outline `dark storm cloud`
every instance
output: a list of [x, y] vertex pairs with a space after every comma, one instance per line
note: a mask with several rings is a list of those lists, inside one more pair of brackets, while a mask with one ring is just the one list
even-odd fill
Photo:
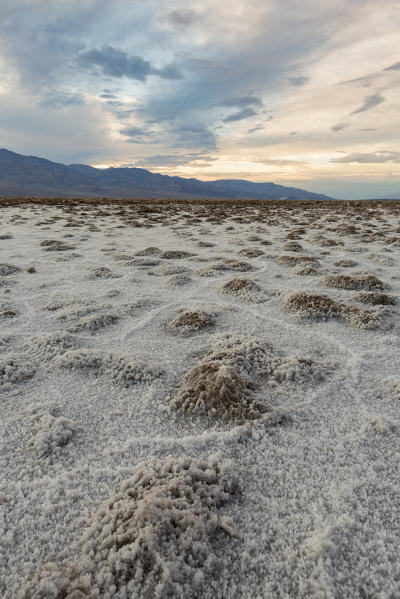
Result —
[[365, 97], [363, 104], [357, 109], [351, 112], [350, 114], [356, 114], [364, 112], [372, 109], [385, 101], [385, 97], [384, 97], [378, 93]]
[[168, 65], [161, 69], [153, 67], [150, 62], [139, 56], [130, 56], [125, 52], [111, 46], [107, 46], [100, 49], [95, 49], [82, 53], [78, 56], [78, 60], [81, 66], [85, 68], [99, 67], [104, 75], [119, 78], [126, 77], [134, 80], [145, 81], [149, 75], [156, 75], [166, 79], [180, 79], [183, 77], [180, 71], [174, 65]]
[[377, 152], [367, 153], [352, 153], [337, 159], [332, 159], [331, 162], [336, 163], [362, 163], [366, 164], [383, 163], [400, 163], [400, 152], [382, 151]]

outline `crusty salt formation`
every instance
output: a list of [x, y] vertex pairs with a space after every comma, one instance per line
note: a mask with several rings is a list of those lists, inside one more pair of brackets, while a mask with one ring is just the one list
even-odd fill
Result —
[[395, 296], [377, 292], [360, 292], [355, 298], [356, 300], [366, 304], [375, 305], [394, 305], [397, 303], [397, 299]]
[[109, 268], [103, 266], [99, 266], [91, 269], [88, 274], [88, 279], [92, 280], [101, 279], [105, 279], [116, 278], [120, 275], [118, 275], [112, 272]]
[[148, 247], [141, 250], [135, 252], [135, 256], [159, 256], [163, 253], [162, 252], [159, 248], [152, 246], [153, 247]]
[[61, 355], [67, 351], [72, 349], [76, 349], [80, 346], [78, 340], [72, 334], [61, 332], [57, 332], [53, 333], [47, 333], [30, 338], [26, 344], [24, 349], [31, 355], [43, 362], [54, 358]]
[[344, 267], [348, 268], [349, 267], [353, 267], [357, 266], [357, 262], [353, 260], [349, 259], [341, 259], [335, 262], [334, 261], [334, 266], [340, 267]]
[[250, 392], [252, 387], [249, 381], [239, 375], [235, 369], [218, 361], [208, 361], [195, 366], [183, 379], [177, 394], [171, 399], [171, 405], [187, 412], [201, 412], [211, 416], [218, 416], [224, 419], [240, 422], [256, 419], [262, 415], [263, 411], [261, 406], [253, 403]]
[[373, 330], [381, 327], [383, 314], [361, 308], [355, 305], [338, 302], [325, 295], [317, 294], [310, 292], [296, 292], [285, 295], [282, 304], [284, 309], [300, 316], [316, 320], [339, 319], [354, 327], [369, 330]]
[[320, 274], [319, 270], [314, 266], [311, 264], [298, 264], [292, 268], [291, 271], [294, 274], [302, 276], [314, 276], [318, 274]]
[[340, 317], [342, 309], [341, 304], [325, 295], [316, 294], [304, 292], [289, 293], [283, 300], [283, 306], [286, 310], [314, 318], [323, 319]]
[[107, 354], [94, 350], [73, 350], [68, 351], [57, 360], [57, 365], [62, 368], [73, 370], [92, 370], [95, 375], [104, 375], [116, 383], [122, 386], [127, 387], [137, 384], [150, 384], [163, 374], [163, 370], [156, 366], [138, 361], [131, 361], [127, 358], [123, 356], [116, 356], [112, 354]]
[[174, 274], [166, 280], [166, 284], [172, 287], [179, 287], [184, 286], [189, 284], [193, 281], [192, 280], [190, 276], [186, 274]]
[[254, 267], [250, 264], [246, 262], [240, 261], [233, 259], [227, 258], [218, 263], [213, 265], [212, 268], [219, 270], [230, 270], [240, 272], [246, 272], [254, 270]]
[[348, 305], [342, 305], [342, 313], [343, 317], [348, 324], [356, 328], [359, 328], [367, 330], [375, 330], [382, 327], [383, 319], [385, 313], [381, 311], [377, 312], [372, 310], [360, 308], [355, 305], [350, 304]]
[[260, 288], [257, 284], [252, 281], [248, 279], [236, 277], [236, 278], [226, 282], [219, 288], [222, 293], [236, 296], [251, 302], [258, 302], [264, 300], [263, 294]]
[[307, 265], [311, 265], [317, 267], [319, 264], [318, 260], [314, 256], [302, 255], [282, 255], [277, 257], [277, 263], [281, 265], [291, 266], [295, 266], [299, 264]]
[[120, 316], [115, 313], [104, 313], [102, 314], [96, 314], [83, 318], [70, 328], [70, 332], [75, 332], [86, 331], [94, 333], [118, 322]]
[[41, 417], [39, 421], [36, 425], [36, 431], [31, 444], [34, 450], [36, 450], [40, 457], [49, 457], [58, 454], [61, 448], [68, 444], [76, 432], [76, 425], [70, 419], [59, 416], [55, 416], [49, 413], [45, 413]]
[[39, 244], [41, 246], [43, 250], [48, 251], [64, 251], [69, 250], [76, 249], [76, 246], [68, 244], [59, 240], [45, 240]]
[[240, 423], [261, 418], [266, 412], [270, 411], [270, 407], [255, 400], [253, 391], [262, 384], [273, 388], [278, 385], [287, 384], [319, 383], [331, 369], [327, 366], [322, 366], [308, 359], [296, 359], [280, 356], [270, 344], [251, 337], [247, 338], [228, 334], [216, 335], [211, 341], [210, 350], [201, 362], [188, 372], [183, 379], [177, 392], [170, 400], [170, 404], [174, 407], [190, 413], [197, 412], [212, 418], [218, 417], [224, 420]]
[[281, 248], [285, 251], [290, 251], [294, 252], [303, 251], [303, 247], [298, 243], [294, 241], [287, 243]]
[[0, 357], [0, 390], [7, 391], [11, 390], [15, 384], [24, 382], [33, 377], [36, 371], [36, 369], [32, 362], [23, 355], [17, 354], [8, 354]]
[[251, 258], [260, 256], [264, 254], [264, 251], [260, 249], [256, 248], [245, 248], [241, 250], [237, 253], [241, 256]]
[[167, 325], [167, 330], [172, 333], [187, 336], [200, 331], [211, 328], [215, 324], [215, 320], [213, 316], [202, 310], [183, 310], [172, 320]]
[[180, 259], [187, 258], [194, 255], [193, 253], [182, 250], [167, 250], [169, 251], [164, 251], [161, 255], [162, 260], [163, 259]]
[[17, 309], [13, 307], [13, 305], [7, 302], [0, 302], [0, 318], [13, 318], [20, 315], [20, 313]]
[[316, 362], [306, 357], [302, 358], [289, 357], [282, 355], [268, 342], [252, 337], [246, 337], [230, 334], [218, 334], [213, 337], [210, 344], [210, 350], [204, 358], [208, 361], [219, 361], [237, 370], [241, 376], [249, 376], [255, 385], [259, 383], [273, 387], [284, 384], [320, 383], [332, 369], [331, 365]]
[[321, 282], [326, 286], [331, 287], [348, 290], [356, 290], [383, 291], [385, 287], [383, 282], [374, 275], [366, 273], [367, 274], [351, 275], [344, 275], [340, 274], [336, 275], [328, 275], [324, 277]]
[[70, 548], [62, 564], [46, 563], [25, 586], [20, 599], [145, 599], [181, 599], [220, 596], [221, 588], [219, 580], [223, 570], [222, 549], [233, 533], [231, 519], [219, 513], [220, 508], [239, 492], [238, 483], [215, 458], [166, 457], [162, 460], [150, 459], [138, 464], [131, 477], [124, 482], [118, 492], [102, 504], [93, 515], [80, 541]]
[[6, 263], [1, 263], [0, 266], [0, 276], [5, 276], [19, 272], [23, 270], [18, 266]]

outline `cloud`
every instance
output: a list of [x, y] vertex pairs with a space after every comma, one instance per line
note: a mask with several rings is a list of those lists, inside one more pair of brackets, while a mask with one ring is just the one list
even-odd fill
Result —
[[302, 86], [306, 84], [310, 79], [309, 77], [303, 76], [299, 76], [295, 77], [290, 77], [289, 80], [290, 83], [295, 86]]
[[175, 26], [186, 28], [194, 23], [199, 20], [199, 15], [194, 10], [185, 8], [175, 9], [170, 11], [164, 20], [171, 24]]
[[331, 127], [331, 130], [335, 132], [340, 131], [348, 127], [349, 125], [349, 123], [339, 123]]
[[227, 116], [223, 120], [224, 123], [227, 123], [239, 121], [256, 115], [257, 113], [253, 108], [249, 107], [248, 108], [244, 108], [238, 112], [235, 113]]
[[346, 156], [340, 157], [342, 158], [331, 159], [330, 162], [335, 163], [357, 163], [364, 164], [387, 163], [400, 163], [400, 152], [378, 151], [379, 152], [367, 153], [351, 153]]
[[150, 168], [153, 167], [176, 166], [189, 165], [195, 163], [202, 163], [204, 162], [209, 163], [218, 159], [206, 153], [199, 152], [197, 153], [173, 154], [161, 155], [159, 154], [142, 158], [135, 162], [135, 166]]
[[358, 108], [350, 113], [351, 115], [361, 113], [370, 110], [385, 101], [385, 97], [384, 97], [378, 93], [376, 93], [365, 97], [363, 104]]
[[383, 71], [398, 70], [400, 70], [400, 61], [397, 61], [388, 67], [384, 68]]
[[183, 76], [179, 70], [173, 65], [168, 65], [162, 69], [154, 68], [149, 61], [140, 56], [130, 56], [123, 51], [110, 46], [106, 46], [101, 49], [95, 49], [79, 54], [78, 59], [79, 64], [85, 68], [99, 67], [104, 75], [119, 78], [126, 77], [133, 80], [145, 81], [149, 75], [156, 75], [165, 79], [181, 79]]
[[216, 106], [243, 108], [243, 107], [254, 106], [261, 107], [264, 105], [262, 99], [257, 96], [238, 96], [234, 97], [226, 98], [220, 101]]
[[171, 128], [170, 131], [175, 137], [175, 139], [170, 146], [186, 148], [195, 148], [203, 151], [205, 149], [215, 149], [217, 144], [216, 136], [207, 126], [202, 123], [185, 123]]
[[255, 162], [270, 166], [282, 167], [293, 166], [299, 166], [307, 164], [307, 162], [303, 161], [287, 159], [259, 159]]

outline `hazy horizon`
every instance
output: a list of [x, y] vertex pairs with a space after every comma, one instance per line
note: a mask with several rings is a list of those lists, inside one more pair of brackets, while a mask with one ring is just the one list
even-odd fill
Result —
[[383, 5], [371, 0], [308, 0], [273, 0], [265, 6], [253, 1], [234, 0], [229, 4], [204, 0], [195, 3], [142, 1], [68, 0], [2, 0], [0, 14], [0, 145], [22, 154], [30, 154], [66, 164], [83, 163], [98, 167], [134, 166], [165, 174], [203, 180], [244, 179], [257, 182], [268, 181], [346, 199], [400, 196], [400, 50], [400, 7], [397, 1], [387, 0]]

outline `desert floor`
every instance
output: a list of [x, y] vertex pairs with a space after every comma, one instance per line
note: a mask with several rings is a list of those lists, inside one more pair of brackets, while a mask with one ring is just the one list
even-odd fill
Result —
[[400, 202], [126, 201], [1, 199], [0, 206], [0, 412], [2, 427], [0, 475], [0, 595], [6, 599], [153, 598], [247, 598], [389, 599], [400, 598], [399, 438], [400, 380], [399, 306], [400, 280]]

